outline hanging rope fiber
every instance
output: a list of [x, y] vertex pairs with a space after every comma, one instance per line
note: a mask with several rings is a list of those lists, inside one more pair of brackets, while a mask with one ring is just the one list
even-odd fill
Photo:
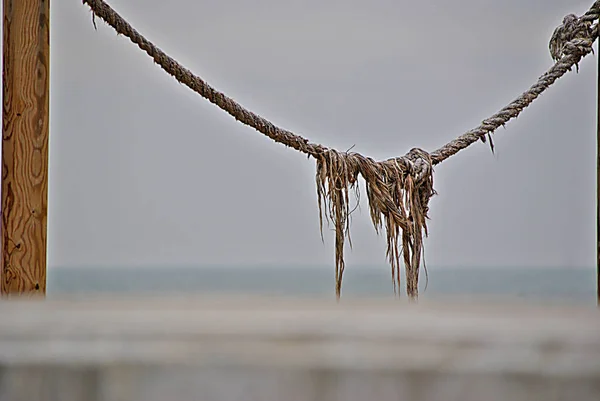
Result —
[[418, 299], [419, 268], [425, 268], [423, 240], [428, 235], [427, 224], [430, 198], [436, 194], [433, 185], [433, 167], [478, 141], [488, 142], [494, 152], [492, 136], [495, 130], [517, 116], [559, 78], [575, 66], [577, 70], [580, 60], [593, 51], [592, 46], [598, 35], [597, 21], [600, 17], [600, 0], [595, 1], [588, 11], [579, 17], [573, 14], [567, 15], [560, 26], [555, 29], [549, 44], [550, 53], [555, 63], [526, 91], [498, 112], [474, 128], [431, 153], [418, 148], [411, 149], [406, 155], [379, 162], [355, 152], [342, 152], [311, 142], [307, 139], [275, 125], [266, 119], [248, 110], [224, 94], [216, 90], [153, 44], [138, 32], [103, 0], [82, 0], [91, 8], [93, 25], [96, 16], [102, 19], [118, 33], [127, 37], [154, 60], [165, 72], [238, 120], [277, 142], [301, 152], [316, 160], [316, 183], [321, 232], [323, 238], [323, 219], [335, 226], [335, 292], [338, 299], [341, 295], [343, 273], [345, 268], [344, 247], [347, 239], [351, 246], [350, 229], [350, 192], [354, 192], [358, 203], [358, 176], [365, 181], [371, 219], [377, 233], [385, 229], [387, 244], [386, 255], [390, 264], [394, 293], [400, 286], [401, 260], [405, 269], [407, 294], [410, 300]]

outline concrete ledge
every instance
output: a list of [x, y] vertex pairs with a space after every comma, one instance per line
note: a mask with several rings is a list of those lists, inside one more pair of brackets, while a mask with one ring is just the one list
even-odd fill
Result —
[[445, 400], [600, 400], [600, 312], [595, 308], [565, 308], [483, 303], [477, 306], [457, 303], [407, 305], [403, 302], [367, 300], [334, 302], [281, 299], [231, 299], [172, 298], [168, 299], [142, 299], [23, 301], [0, 302], [0, 401], [44, 399], [73, 400], [264, 400]]

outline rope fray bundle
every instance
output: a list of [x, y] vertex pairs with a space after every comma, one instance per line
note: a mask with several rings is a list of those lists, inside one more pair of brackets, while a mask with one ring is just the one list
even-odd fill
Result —
[[366, 185], [371, 220], [378, 234], [384, 226], [387, 240], [387, 257], [391, 266], [394, 291], [400, 286], [400, 259], [402, 254], [406, 273], [406, 290], [411, 299], [418, 297], [418, 275], [423, 253], [423, 236], [428, 234], [426, 222], [429, 200], [435, 193], [433, 187], [433, 164], [428, 153], [420, 149], [414, 148], [406, 156], [378, 162], [357, 153], [339, 153], [333, 149], [317, 157], [317, 168], [316, 181], [322, 234], [323, 207], [327, 208], [326, 219], [334, 221], [335, 231], [335, 265], [336, 297], [340, 297], [344, 267], [344, 247], [346, 236], [351, 246], [350, 233], [350, 218], [349, 193], [351, 189], [355, 191], [357, 202], [359, 198], [357, 183], [359, 175], [363, 177]]
[[358, 180], [360, 176], [365, 181], [371, 219], [377, 233], [384, 229], [387, 242], [387, 256], [391, 269], [394, 292], [400, 285], [400, 263], [404, 264], [406, 276], [406, 292], [411, 300], [417, 300], [419, 272], [421, 266], [425, 268], [423, 240], [428, 234], [427, 227], [429, 201], [435, 193], [433, 186], [433, 167], [479, 140], [489, 143], [493, 152], [492, 134], [495, 130], [517, 116], [543, 92], [574, 66], [578, 69], [578, 62], [592, 51], [592, 44], [598, 36], [598, 20], [600, 16], [600, 0], [595, 1], [589, 10], [581, 17], [571, 14], [565, 17], [562, 24], [554, 31], [549, 45], [550, 53], [555, 62], [530, 88], [498, 112], [474, 128], [431, 153], [415, 148], [403, 156], [379, 162], [355, 152], [342, 152], [314, 143], [303, 137], [276, 126], [264, 118], [246, 109], [229, 97], [213, 88], [200, 78], [174, 60], [140, 34], [124, 19], [102, 0], [82, 0], [91, 8], [93, 19], [96, 15], [148, 54], [165, 72], [238, 120], [277, 142], [306, 154], [316, 160], [316, 184], [322, 236], [323, 219], [335, 226], [335, 287], [337, 299], [341, 296], [342, 278], [345, 269], [344, 246], [347, 239], [351, 247], [350, 228], [350, 192], [354, 192], [357, 205], [359, 201]]

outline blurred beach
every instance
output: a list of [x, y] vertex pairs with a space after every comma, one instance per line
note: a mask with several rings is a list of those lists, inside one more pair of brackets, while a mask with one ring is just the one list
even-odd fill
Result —
[[[108, 294], [131, 296], [159, 296], [171, 294], [220, 296], [230, 294], [256, 296], [289, 296], [295, 298], [334, 298], [334, 272], [332, 266], [313, 267], [303, 266], [290, 267], [264, 266], [244, 267], [236, 266], [186, 267], [165, 266], [161, 267], [79, 267], [63, 268], [51, 267], [48, 271], [48, 297], [77, 296], [100, 296]], [[423, 271], [420, 277], [420, 300], [430, 300], [456, 298], [463, 300], [482, 299], [524, 301], [536, 303], [551, 302], [557, 304], [596, 305], [596, 268], [520, 268], [428, 267], [428, 281]], [[387, 266], [347, 266], [344, 276], [342, 298], [394, 298], [394, 293], [390, 272]], [[405, 291], [401, 287], [399, 297], [406, 299]]]

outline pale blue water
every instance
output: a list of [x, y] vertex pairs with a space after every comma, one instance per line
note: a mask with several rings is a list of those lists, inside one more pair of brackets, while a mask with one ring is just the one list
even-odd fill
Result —
[[[220, 294], [229, 293], [259, 295], [287, 295], [297, 297], [334, 297], [333, 266], [318, 267], [190, 267], [88, 268], [51, 268], [48, 273], [48, 295], [121, 294], [131, 295], [140, 294]], [[595, 267], [585, 268], [442, 268], [429, 267], [429, 287], [424, 291], [425, 280], [423, 274], [420, 283], [421, 290], [420, 298], [424, 299], [448, 296], [459, 296], [464, 298], [497, 297], [518, 300], [546, 301], [596, 305], [596, 271]], [[344, 278], [343, 295], [357, 297], [394, 297], [388, 266], [373, 267], [347, 266]]]

